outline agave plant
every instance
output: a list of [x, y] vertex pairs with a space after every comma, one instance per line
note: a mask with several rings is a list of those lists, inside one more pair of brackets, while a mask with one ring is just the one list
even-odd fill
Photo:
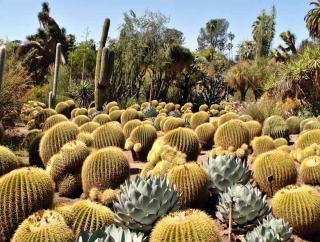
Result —
[[217, 206], [217, 210], [216, 215], [219, 220], [224, 223], [227, 223], [229, 216], [229, 212], [232, 207], [232, 222], [234, 226], [245, 228], [249, 227], [260, 222], [263, 218], [269, 214], [270, 208], [267, 203], [266, 199], [266, 195], [263, 196], [261, 192], [258, 188], [254, 188], [249, 184], [245, 185], [237, 184], [233, 186], [228, 188], [226, 192], [220, 194], [219, 204]]
[[203, 162], [203, 167], [209, 177], [209, 188], [212, 189], [213, 193], [225, 192], [227, 188], [233, 185], [238, 184], [243, 184], [243, 185], [247, 184], [250, 178], [250, 171], [247, 165], [238, 158], [234, 156], [230, 155], [226, 155], [224, 156], [210, 157], [208, 160]]
[[157, 116], [158, 112], [153, 106], [150, 105], [144, 109], [143, 112], [144, 118], [152, 118]]
[[292, 234], [292, 229], [287, 222], [282, 219], [276, 219], [271, 216], [269, 216], [265, 219], [264, 219], [262, 224], [261, 224], [252, 231], [246, 234], [246, 242], [285, 242], [290, 241]]
[[108, 228], [98, 230], [92, 233], [88, 232], [81, 232], [78, 237], [76, 241], [77, 242], [141, 242], [146, 241], [143, 233], [136, 233], [132, 232], [128, 229], [116, 226], [117, 225], [112, 224], [107, 227]]
[[114, 203], [114, 207], [116, 218], [125, 226], [135, 231], [148, 232], [151, 230], [155, 222], [160, 218], [161, 218], [169, 212], [174, 212], [179, 208], [178, 199], [178, 195], [175, 186], [170, 186], [167, 177], [162, 178], [158, 175], [156, 176], [146, 177], [142, 178], [138, 176], [133, 180], [126, 180], [125, 184], [121, 188], [116, 200]]

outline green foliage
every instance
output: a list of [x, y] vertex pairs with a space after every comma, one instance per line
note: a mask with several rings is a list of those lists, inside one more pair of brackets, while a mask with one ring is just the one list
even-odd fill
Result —
[[[293, 158], [287, 153], [283, 151], [279, 150], [273, 150], [261, 154], [254, 160], [252, 168], [254, 181], [255, 180], [258, 184], [262, 191], [267, 193], [272, 196], [272, 193], [286, 186], [291, 184], [295, 184], [298, 174], [297, 170], [295, 166]], [[270, 182], [270, 176], [272, 177]]]
[[200, 210], [189, 209], [187, 210], [171, 213], [159, 221], [156, 225], [154, 229], [151, 234], [150, 242], [167, 241], [175, 242], [182, 241], [186, 242], [201, 241], [220, 242], [221, 240], [212, 218], [204, 212]]
[[120, 148], [114, 147], [106, 147], [108, 148], [101, 149], [94, 152], [89, 156], [87, 158], [83, 164], [81, 176], [82, 178], [82, 185], [84, 192], [88, 194], [92, 187], [97, 187], [100, 191], [109, 188], [115, 189], [119, 187], [129, 176], [130, 169], [128, 159]]
[[256, 45], [254, 41], [245, 40], [245, 41], [240, 42], [238, 49], [238, 52], [237, 52], [239, 60], [242, 61], [249, 60], [253, 60], [255, 59], [256, 49]]
[[[16, 169], [0, 177], [0, 208], [1, 206], [0, 215], [1, 218], [0, 223], [0, 238], [5, 241], [10, 238], [15, 230], [21, 222], [34, 212], [35, 212], [41, 209], [46, 209], [51, 207], [53, 202], [54, 191], [52, 182], [50, 178], [43, 169], [31, 167]], [[19, 200], [19, 206], [14, 205]]]
[[[219, 203], [217, 207], [216, 217], [223, 223], [228, 224], [229, 218], [229, 214], [230, 206], [232, 206], [232, 222], [233, 226], [242, 227], [251, 226], [261, 221], [270, 212], [270, 208], [267, 203], [265, 194], [264, 197], [261, 192], [258, 188], [253, 187], [249, 184], [245, 185], [237, 184], [229, 188], [225, 193], [220, 193]], [[229, 203], [233, 200], [233, 204]]]
[[320, 207], [320, 197], [318, 191], [312, 187], [305, 185], [300, 187], [296, 186], [289, 186], [277, 192], [274, 197], [272, 201], [272, 212], [275, 218], [282, 218], [287, 221], [296, 233], [303, 234], [311, 234], [319, 231]]
[[320, 25], [319, 27], [320, 8], [320, 1], [314, 1], [309, 4], [314, 6], [314, 8], [310, 10], [309, 10], [304, 19], [306, 23], [306, 27], [307, 27], [309, 31], [309, 35], [313, 38], [319, 38], [319, 33], [320, 35], [319, 29]]
[[[171, 186], [167, 178], [160, 178], [159, 176], [155, 176], [142, 178], [138, 176], [133, 180], [127, 180], [123, 186], [121, 186], [121, 190], [117, 200], [114, 204], [115, 213], [118, 220], [125, 226], [135, 231], [150, 232], [157, 220], [165, 216], [169, 212], [175, 211], [179, 208], [178, 201], [178, 194], [175, 187]], [[136, 194], [133, 196], [129, 195], [131, 194]]]
[[82, 80], [80, 81], [76, 80], [72, 82], [69, 88], [69, 90], [70, 94], [80, 107], [85, 107], [89, 106], [90, 102], [94, 99], [94, 87], [92, 81], [88, 80]]

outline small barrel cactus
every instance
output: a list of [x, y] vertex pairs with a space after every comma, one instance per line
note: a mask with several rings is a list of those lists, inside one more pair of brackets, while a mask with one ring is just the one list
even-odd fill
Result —
[[300, 124], [302, 120], [300, 120], [302, 119], [296, 116], [293, 116], [289, 117], [286, 121], [287, 127], [288, 125], [289, 134], [298, 134], [300, 131]]
[[63, 145], [70, 141], [75, 140], [79, 132], [78, 126], [72, 122], [66, 121], [67, 122], [62, 122], [55, 125], [47, 131], [45, 133], [41, 140], [39, 148], [39, 150], [41, 158], [45, 165], [46, 165], [49, 160], [54, 154], [58, 153]]
[[11, 241], [14, 242], [18, 242], [25, 241], [23, 242], [46, 241], [52, 241], [59, 242], [74, 241], [74, 236], [72, 230], [68, 227], [62, 215], [57, 212], [49, 210], [41, 210], [33, 214], [23, 221], [16, 231]]
[[14, 231], [23, 220], [33, 213], [41, 209], [47, 209], [51, 207], [53, 202], [54, 191], [52, 182], [50, 178], [43, 169], [39, 168], [27, 167], [29, 168], [24, 168], [16, 169], [0, 177], [0, 238], [4, 238], [9, 239], [12, 235]]
[[151, 231], [156, 221], [164, 216], [169, 212], [175, 211], [179, 208], [178, 201], [178, 194], [174, 186], [170, 186], [167, 178], [161, 178], [158, 176], [148, 177], [142, 178], [138, 176], [133, 180], [127, 180], [124, 185], [121, 186], [121, 190], [118, 196], [118, 200], [114, 204], [114, 208], [116, 216], [121, 222], [123, 225], [135, 231], [147, 232]]
[[229, 121], [235, 119], [239, 119], [239, 117], [236, 113], [232, 112], [228, 112], [220, 116], [218, 122], [218, 126], [220, 126]]
[[74, 115], [74, 119], [76, 116], [83, 115], [88, 116], [88, 110], [85, 108], [80, 108], [78, 109], [77, 109]]
[[134, 129], [143, 123], [142, 122], [142, 121], [138, 119], [133, 119], [135, 120], [131, 120], [126, 123], [123, 127], [123, 132], [125, 136], [126, 139], [129, 138], [132, 131]]
[[104, 108], [106, 113], [109, 114], [110, 113], [110, 109], [115, 106], [118, 106], [118, 103], [116, 101], [112, 101], [108, 103], [107, 103]]
[[162, 129], [163, 132], [167, 132], [171, 130], [175, 129], [179, 127], [184, 127], [184, 122], [181, 118], [169, 117], [167, 118], [166, 118], [163, 124]]
[[274, 140], [275, 147], [277, 148], [283, 146], [288, 146], [288, 141], [284, 138], [278, 138]]
[[245, 239], [246, 237], [246, 242], [270, 242], [279, 241], [287, 242], [291, 241], [292, 231], [292, 229], [287, 222], [280, 218], [281, 219], [276, 219], [271, 216], [269, 216], [265, 219], [263, 219], [263, 222], [252, 231], [247, 233]]
[[289, 223], [298, 234], [311, 234], [319, 231], [320, 227], [320, 195], [318, 191], [314, 188], [306, 185], [300, 187], [295, 185], [292, 185], [282, 189], [277, 192], [274, 197], [272, 201], [272, 212], [275, 218], [282, 218]]
[[113, 121], [118, 121], [120, 122], [121, 117], [122, 113], [126, 110], [116, 110], [112, 111], [109, 115], [110, 119]]
[[9, 149], [3, 146], [0, 146], [0, 177], [5, 174], [19, 167], [19, 161], [15, 154]]
[[81, 126], [86, 123], [90, 121], [89, 117], [85, 115], [79, 115], [77, 116], [72, 120], [76, 125], [80, 127]]
[[262, 131], [262, 127], [260, 123], [258, 121], [252, 120], [250, 121], [244, 122], [244, 126], [248, 129], [249, 133], [249, 140], [255, 139], [253, 138], [256, 137], [260, 136]]
[[44, 109], [40, 111], [39, 112], [35, 117], [35, 128], [41, 129], [43, 126], [43, 125], [47, 118], [53, 115], [57, 114], [58, 113], [54, 110], [49, 108], [45, 108], [47, 109]]
[[44, 132], [38, 134], [33, 140], [30, 145], [28, 149], [29, 158], [29, 162], [30, 166], [36, 166], [41, 168], [45, 168], [44, 163], [41, 158], [40, 155], [39, 148], [41, 140], [44, 134]]
[[209, 108], [207, 104], [203, 104], [199, 106], [199, 111], [208, 111]]
[[219, 203], [217, 207], [216, 217], [223, 223], [228, 224], [230, 207], [232, 207], [232, 225], [239, 227], [249, 227], [258, 223], [265, 217], [269, 214], [270, 210], [266, 200], [266, 196], [263, 196], [261, 192], [258, 188], [254, 188], [249, 184], [245, 185], [237, 184], [235, 186], [229, 187], [227, 191], [220, 194]]
[[118, 195], [120, 191], [120, 189], [107, 189], [103, 191], [101, 191], [97, 188], [95, 187], [90, 190], [89, 195], [90, 200], [98, 202], [106, 206], [108, 206], [112, 205], [114, 201], [116, 201]]
[[320, 122], [317, 120], [312, 120], [304, 124], [302, 132], [303, 131], [315, 129], [320, 129]]
[[87, 147], [91, 147], [93, 144], [93, 138], [91, 133], [87, 132], [80, 132], [77, 136], [77, 140], [83, 142]]
[[56, 114], [51, 116], [46, 119], [43, 125], [42, 130], [45, 131], [49, 129], [55, 125], [56, 124], [61, 122], [68, 121], [67, 117], [61, 114]]
[[239, 119], [244, 122], [253, 121], [253, 120], [252, 116], [251, 116], [247, 114], [244, 114], [240, 116]]
[[216, 129], [212, 124], [208, 123], [206, 123], [199, 125], [195, 130], [195, 132], [199, 140], [201, 146], [203, 150], [207, 150], [212, 148], [214, 136]]
[[301, 164], [300, 170], [300, 174], [302, 179], [305, 184], [316, 185], [320, 185], [320, 156], [310, 156], [303, 160], [303, 161]]
[[64, 115], [68, 118], [72, 117], [71, 116], [71, 112], [69, 108], [69, 105], [65, 102], [61, 102], [57, 103], [57, 104], [55, 108], [56, 113]]
[[192, 209], [181, 211], [171, 213], [159, 221], [156, 225], [151, 234], [150, 238], [150, 242], [157, 242], [161, 241], [172, 242], [178, 242], [182, 241], [187, 242], [203, 241], [212, 242], [218, 242], [222, 241], [216, 228], [213, 219], [209, 215], [204, 212], [200, 210]]
[[236, 149], [240, 148], [242, 144], [249, 144], [249, 132], [242, 121], [235, 119], [231, 119], [233, 120], [228, 121], [220, 126], [218, 128], [214, 136], [214, 142], [216, 146], [220, 146], [224, 148], [224, 149], [228, 149], [230, 147], [234, 147], [232, 148]]
[[129, 108], [125, 110], [121, 115], [121, 125], [124, 126], [126, 122], [127, 122], [134, 119], [140, 119], [140, 117], [139, 113], [136, 109], [132, 108]]
[[295, 148], [298, 149], [303, 149], [313, 144], [320, 144], [320, 130], [318, 129], [314, 129], [316, 130], [310, 130], [300, 134], [296, 141], [295, 142]]
[[73, 204], [71, 210], [73, 215], [71, 228], [77, 236], [81, 231], [93, 232], [103, 227], [103, 226], [107, 226], [115, 222], [113, 212], [109, 208], [95, 202], [87, 200], [80, 200]]
[[143, 233], [136, 233], [132, 232], [128, 229], [112, 224], [107, 227], [103, 229], [98, 230], [92, 233], [88, 232], [81, 232], [78, 237], [76, 241], [77, 242], [94, 242], [98, 241], [109, 242], [142, 242], [146, 241], [146, 240]]
[[57, 189], [59, 193], [60, 196], [73, 198], [75, 197], [79, 197], [79, 194], [80, 196], [82, 191], [81, 182], [81, 175], [79, 174], [75, 174], [69, 173], [65, 175], [57, 184]]
[[108, 116], [110, 115], [104, 114], [100, 114], [96, 116], [95, 116], [92, 121], [101, 124], [99, 125], [103, 125], [111, 121], [110, 117]]
[[98, 128], [92, 133], [93, 139], [93, 144], [94, 148], [99, 149], [110, 146], [116, 146], [122, 148], [124, 148], [125, 140], [121, 127], [118, 126], [110, 122]]
[[274, 192], [290, 184], [295, 184], [297, 177], [297, 170], [295, 166], [294, 161], [289, 154], [283, 151], [279, 150], [273, 150], [260, 155], [254, 160], [252, 168], [254, 180], [257, 182], [261, 190], [269, 194], [270, 196]]
[[243, 184], [243, 185], [247, 184], [250, 178], [250, 171], [247, 165], [238, 158], [228, 155], [224, 155], [226, 156], [211, 157], [206, 161], [203, 162], [203, 167], [209, 177], [209, 188], [213, 190], [214, 193], [226, 191], [228, 187], [230, 187], [236, 184]]
[[128, 160], [126, 156], [120, 148], [114, 147], [109, 147], [102, 149], [98, 150], [89, 155], [85, 161], [82, 167], [82, 172], [81, 174], [83, 191], [88, 194], [91, 188], [96, 187], [100, 190], [103, 190], [109, 188], [117, 188], [129, 177], [129, 173], [130, 169]]
[[288, 127], [285, 120], [280, 116], [274, 115], [272, 116], [271, 116], [266, 119], [265, 120], [263, 124], [263, 129], [262, 131], [263, 135], [268, 135], [274, 139], [282, 137], [288, 139], [289, 131]]
[[258, 136], [260, 137], [255, 137], [251, 142], [252, 150], [253, 148], [253, 154], [256, 156], [271, 150], [274, 150], [276, 147], [274, 143], [274, 140], [269, 136]]
[[210, 118], [208, 113], [203, 111], [199, 111], [199, 112], [193, 114], [190, 120], [190, 125], [192, 129], [195, 129], [200, 125], [204, 123], [205, 123], [209, 122], [209, 118]]
[[93, 131], [100, 127], [99, 123], [95, 122], [88, 122], [84, 124], [79, 127], [79, 132], [86, 132], [93, 133]]
[[202, 168], [195, 162], [188, 162], [187, 164], [175, 166], [169, 171], [168, 176], [171, 185], [175, 185], [180, 196], [180, 202], [183, 207], [192, 207], [196, 208], [199, 207], [203, 207], [207, 200], [208, 194], [208, 186], [209, 180], [208, 176]]

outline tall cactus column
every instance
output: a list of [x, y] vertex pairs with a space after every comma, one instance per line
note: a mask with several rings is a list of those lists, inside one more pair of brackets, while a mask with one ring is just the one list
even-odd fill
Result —
[[5, 65], [6, 55], [6, 51], [5, 47], [0, 47], [0, 92], [1, 90], [3, 79]]
[[54, 106], [56, 101], [57, 83], [58, 83], [59, 72], [61, 56], [61, 44], [59, 43], [57, 43], [56, 48], [55, 63], [54, 74], [54, 78], [52, 86], [52, 91], [49, 92], [49, 100], [48, 105], [49, 103], [49, 108], [53, 108], [51, 107]]
[[106, 18], [103, 27], [102, 35], [100, 40], [96, 63], [95, 78], [95, 106], [97, 111], [103, 111], [103, 105], [108, 98], [108, 93], [107, 91], [110, 86], [110, 81], [112, 73], [114, 61], [115, 53], [107, 48], [105, 46], [107, 40], [110, 23], [110, 19]]

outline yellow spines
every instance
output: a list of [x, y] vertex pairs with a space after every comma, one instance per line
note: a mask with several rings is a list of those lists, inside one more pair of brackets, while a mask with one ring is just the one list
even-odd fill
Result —
[[203, 111], [198, 111], [200, 112], [195, 113], [191, 116], [190, 123], [190, 125], [192, 129], [196, 129], [197, 127], [198, 126], [204, 123], [210, 122], [209, 121], [209, 115], [208, 113]]
[[118, 103], [116, 101], [112, 101], [112, 102], [107, 103], [105, 107], [105, 110], [107, 114], [111, 113], [110, 110], [112, 107], [117, 106], [118, 106]]
[[271, 150], [274, 150], [276, 147], [274, 143], [274, 140], [269, 136], [258, 136], [260, 137], [256, 137], [252, 140], [251, 145], [253, 150], [253, 154], [257, 156], [258, 155]]
[[84, 124], [79, 127], [79, 132], [87, 132], [91, 133], [96, 129], [100, 127], [99, 123], [95, 122], [88, 122]]
[[163, 123], [162, 130], [162, 131], [167, 132], [171, 130], [175, 129], [179, 127], [184, 127], [184, 121], [180, 118], [172, 117], [168, 117], [168, 119], [167, 117]]
[[284, 145], [288, 145], [288, 141], [284, 138], [278, 138], [274, 140], [274, 143], [276, 147], [277, 148]]
[[258, 184], [261, 190], [266, 193], [271, 194], [271, 188], [270, 181], [268, 180], [271, 175], [272, 177], [271, 181], [272, 187], [272, 193], [290, 184], [295, 184], [297, 177], [297, 170], [295, 166], [294, 161], [289, 154], [283, 151], [279, 150], [273, 150], [261, 154], [255, 159], [252, 166], [253, 176], [254, 179]]
[[316, 144], [320, 144], [320, 129], [316, 129], [314, 130], [310, 130], [305, 132], [300, 135], [299, 136], [295, 142], [295, 148], [298, 149], [298, 148], [303, 149], [310, 145], [315, 143]]
[[116, 146], [124, 149], [125, 139], [122, 129], [120, 127], [116, 125], [111, 122], [109, 122], [102, 126], [101, 126], [95, 130], [92, 134], [94, 142], [93, 143], [94, 148], [99, 149], [110, 146]]
[[300, 174], [304, 183], [306, 184], [315, 185], [320, 185], [320, 156], [311, 156], [303, 160], [300, 167]]
[[218, 126], [220, 126], [229, 121], [233, 119], [239, 119], [239, 117], [236, 113], [232, 112], [228, 112], [224, 114], [219, 117], [218, 122]]
[[120, 121], [122, 113], [126, 110], [115, 110], [110, 113], [109, 114], [110, 119], [113, 121]]
[[45, 131], [49, 129], [55, 125], [56, 124], [61, 122], [68, 121], [67, 117], [61, 114], [56, 114], [51, 116], [46, 119], [43, 125], [42, 130]]
[[3, 146], [0, 146], [0, 177], [5, 174], [19, 167], [19, 161], [15, 154], [9, 149]]
[[91, 133], [87, 132], [80, 132], [77, 137], [77, 140], [83, 142], [87, 147], [91, 147], [93, 144], [93, 137]]
[[248, 121], [243, 123], [246, 128], [248, 129], [249, 133], [249, 139], [251, 140], [255, 137], [260, 136], [262, 131], [262, 126], [258, 121], [252, 120], [250, 121]]
[[140, 117], [139, 113], [136, 109], [132, 108], [129, 108], [125, 110], [121, 115], [121, 124], [123, 127], [126, 123], [127, 122], [134, 119], [140, 119]]
[[134, 119], [129, 121], [123, 126], [123, 132], [125, 136], [126, 139], [129, 138], [132, 131], [132, 130], [142, 124], [142, 121], [138, 119]]
[[112, 205], [113, 201], [115, 201], [117, 198], [118, 193], [119, 195], [120, 190], [118, 189], [107, 189], [103, 191], [101, 191], [97, 188], [95, 187], [90, 190], [89, 195], [90, 200], [101, 203], [102, 204], [106, 206], [108, 206]]
[[110, 119], [109, 115], [105, 114], [100, 114], [96, 116], [95, 116], [92, 121], [97, 123], [101, 125], [103, 125], [111, 121], [111, 117]]
[[195, 132], [198, 138], [202, 148], [204, 150], [212, 148], [214, 136], [216, 129], [212, 124], [208, 123], [205, 123], [200, 125], [196, 128]]
[[85, 115], [79, 115], [77, 116], [72, 120], [76, 125], [80, 127], [81, 126], [86, 123], [90, 121], [89, 117]]
[[208, 111], [209, 108], [207, 104], [202, 104], [201, 106], [200, 104], [199, 111]]

